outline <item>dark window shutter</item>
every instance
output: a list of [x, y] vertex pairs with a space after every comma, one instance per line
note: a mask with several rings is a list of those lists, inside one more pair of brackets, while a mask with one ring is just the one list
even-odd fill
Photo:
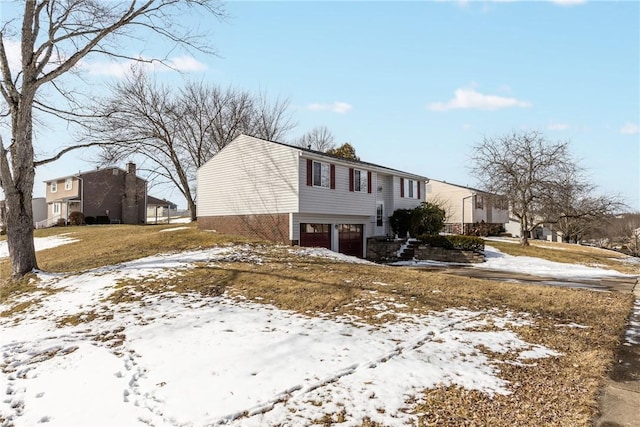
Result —
[[335, 166], [336, 165], [332, 164], [330, 166], [330, 187], [331, 189], [335, 189]]
[[349, 191], [352, 192], [354, 191], [354, 170], [353, 168], [349, 168]]
[[313, 162], [311, 159], [307, 159], [307, 169], [306, 173], [307, 183], [306, 181], [307, 186], [311, 186], [312, 185], [313, 173]]
[[404, 178], [400, 178], [400, 197], [403, 198], [404, 198]]
[[421, 198], [420, 183], [421, 185], [420, 181], [416, 181], [417, 183], [417, 198], [419, 199]]
[[372, 174], [370, 170], [369, 172], [368, 170], [367, 175], [368, 193], [372, 193]]

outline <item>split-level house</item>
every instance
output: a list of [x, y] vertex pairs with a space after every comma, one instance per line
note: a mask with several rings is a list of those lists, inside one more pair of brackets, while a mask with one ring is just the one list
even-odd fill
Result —
[[129, 163], [126, 170], [116, 167], [103, 168], [45, 181], [46, 187], [47, 218], [45, 226], [55, 225], [60, 219], [68, 221], [70, 213], [77, 211], [82, 212], [85, 217], [101, 218], [111, 223], [136, 224], [143, 224], [146, 219], [146, 181], [136, 175], [136, 167], [134, 163]]
[[424, 177], [365, 162], [347, 159], [287, 144], [241, 135], [221, 150], [197, 171], [197, 218], [199, 228], [215, 230], [219, 232], [260, 238], [287, 244], [322, 247], [346, 254], [362, 257], [366, 255], [365, 242], [367, 237], [391, 235], [389, 217], [395, 209], [417, 207], [424, 199]]
[[437, 204], [445, 210], [446, 214], [444, 231], [457, 234], [473, 234], [480, 231], [478, 227], [489, 228], [504, 228], [505, 224], [509, 222], [509, 216], [508, 205], [504, 197], [469, 187], [438, 180], [430, 179], [426, 185], [426, 201]]

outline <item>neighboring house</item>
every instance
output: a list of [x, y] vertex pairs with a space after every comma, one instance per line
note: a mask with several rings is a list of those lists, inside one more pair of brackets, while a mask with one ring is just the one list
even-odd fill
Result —
[[158, 218], [164, 218], [169, 217], [170, 213], [176, 213], [177, 209], [177, 205], [173, 202], [151, 196], [147, 196], [147, 215], [148, 221], [153, 221], [154, 219], [157, 223]]
[[235, 139], [199, 169], [197, 175], [197, 218], [199, 228], [216, 230], [225, 233], [256, 237], [288, 244], [324, 247], [338, 252], [362, 257], [366, 256], [365, 241], [366, 237], [390, 235], [389, 217], [395, 209], [417, 207], [424, 198], [424, 177], [364, 162], [350, 160], [303, 148], [243, 135]]
[[426, 185], [426, 201], [437, 204], [446, 211], [445, 228], [446, 232], [458, 234], [475, 234], [479, 225], [486, 227], [504, 227], [509, 221], [509, 214], [507, 202], [503, 197], [472, 188], [437, 180], [430, 179]]
[[[563, 233], [555, 229], [553, 224], [540, 224], [531, 232], [529, 238], [557, 242], [563, 242]], [[520, 220], [513, 216], [511, 216], [508, 223], [505, 226], [505, 231], [513, 237], [517, 238], [521, 238]]]
[[[46, 220], [47, 216], [47, 205], [45, 197], [32, 198], [32, 210], [33, 214], [34, 228], [41, 221]], [[0, 226], [3, 227], [6, 222], [6, 205], [4, 200], [0, 200]]]
[[61, 219], [68, 220], [70, 213], [77, 211], [82, 212], [86, 218], [90, 217], [111, 223], [140, 224], [144, 223], [146, 219], [146, 180], [136, 176], [136, 167], [134, 163], [129, 163], [126, 170], [116, 167], [109, 167], [45, 181], [46, 185], [47, 220], [40, 225], [44, 227], [54, 225]]

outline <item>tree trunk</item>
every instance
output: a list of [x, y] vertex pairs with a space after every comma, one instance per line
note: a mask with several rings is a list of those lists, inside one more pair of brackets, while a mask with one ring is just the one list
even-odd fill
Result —
[[31, 198], [31, 191], [23, 191], [9, 196], [6, 201], [7, 205], [7, 240], [10, 258], [12, 265], [12, 279], [18, 279], [37, 268], [37, 264], [33, 236], [33, 218]]
[[190, 213], [191, 221], [195, 221], [197, 220], [197, 216], [196, 205], [192, 198], [188, 198], [187, 200]]
[[523, 246], [529, 246], [529, 231], [526, 223], [527, 223], [526, 217], [524, 217], [520, 219], [520, 245]]
[[33, 92], [24, 91], [21, 101], [18, 105], [11, 105], [12, 131], [12, 140], [9, 147], [11, 167], [9, 163], [8, 154], [3, 144], [0, 148], [0, 177], [6, 200], [6, 217], [7, 241], [12, 270], [12, 279], [18, 279], [37, 268], [35, 249], [33, 239], [33, 225], [32, 197], [35, 173], [34, 160], [34, 152], [32, 142], [32, 108]]

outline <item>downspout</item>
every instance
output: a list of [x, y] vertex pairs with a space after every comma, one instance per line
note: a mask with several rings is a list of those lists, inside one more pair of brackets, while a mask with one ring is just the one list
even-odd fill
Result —
[[83, 180], [80, 176], [76, 177], [78, 178], [80, 186], [80, 211], [84, 216], [84, 187]]

